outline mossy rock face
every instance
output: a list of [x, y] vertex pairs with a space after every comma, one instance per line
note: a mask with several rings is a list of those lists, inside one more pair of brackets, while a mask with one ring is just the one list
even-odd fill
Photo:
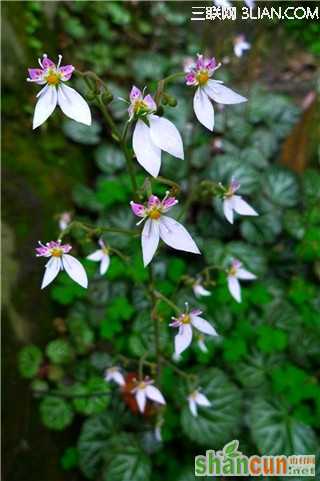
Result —
[[[3, 180], [6, 222], [2, 229], [4, 270], [6, 274], [3, 278], [3, 307], [7, 320], [3, 334], [5, 368], [8, 373], [4, 403], [7, 408], [6, 424], [7, 464], [11, 471], [4, 474], [13, 481], [24, 479], [26, 472], [32, 472], [34, 480], [43, 479], [51, 481], [61, 477], [59, 462], [61, 439], [57, 444], [51, 433], [44, 430], [38, 422], [37, 408], [25, 383], [17, 374], [17, 354], [21, 347], [28, 343], [42, 343], [52, 334], [52, 321], [54, 314], [48, 293], [39, 289], [44, 266], [42, 259], [36, 259], [34, 249], [39, 239], [46, 241], [57, 236], [58, 230], [56, 215], [64, 211], [70, 210], [72, 189], [75, 183], [83, 182], [87, 172], [83, 146], [79, 148], [67, 139], [62, 131], [62, 113], [57, 110], [44, 126], [32, 131], [32, 118], [38, 87], [26, 82], [27, 68], [37, 64], [37, 58], [42, 52], [42, 47], [37, 51], [30, 46], [26, 31], [28, 6], [23, 1], [4, 5], [3, 28], [7, 41], [4, 55], [6, 63], [3, 104], [6, 121], [3, 125], [4, 153]], [[56, 39], [47, 39], [51, 53], [56, 51]], [[53, 36], [49, 28], [48, 35]], [[43, 464], [43, 458], [49, 461]]]

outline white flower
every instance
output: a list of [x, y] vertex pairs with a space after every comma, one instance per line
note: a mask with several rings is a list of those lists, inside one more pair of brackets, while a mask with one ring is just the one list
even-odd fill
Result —
[[173, 197], [169, 197], [168, 191], [165, 197], [161, 202], [155, 195], [150, 195], [146, 208], [144, 205], [133, 202], [130, 203], [133, 213], [142, 219], [137, 225], [146, 220], [141, 236], [144, 266], [147, 266], [151, 261], [155, 253], [159, 243], [160, 238], [169, 246], [175, 249], [193, 253], [200, 254], [200, 251], [188, 232], [180, 223], [164, 214], [179, 202]]
[[115, 366], [114, 367], [108, 368], [105, 373], [105, 379], [107, 382], [112, 381], [113, 381], [120, 386], [124, 386], [125, 384], [125, 380], [119, 368], [120, 367]]
[[199, 317], [202, 312], [201, 310], [193, 310], [189, 312], [188, 308], [188, 304], [186, 302], [186, 311], [177, 318], [172, 318], [174, 322], [169, 325], [172, 327], [179, 328], [178, 334], [175, 337], [175, 353], [178, 357], [182, 352], [188, 348], [192, 341], [193, 332], [193, 328], [195, 328], [202, 333], [212, 336], [218, 335], [216, 331], [210, 323], [203, 318]]
[[161, 149], [180, 159], [184, 159], [183, 143], [180, 134], [174, 124], [168, 120], [153, 113], [157, 110], [157, 106], [151, 95], [143, 97], [143, 93], [137, 87], [133, 86], [130, 95], [129, 119], [138, 118], [133, 133], [133, 150], [139, 163], [148, 173], [154, 177], [158, 176], [161, 165]]
[[229, 187], [223, 197], [223, 208], [224, 214], [227, 220], [232, 224], [234, 220], [234, 211], [241, 215], [253, 216], [257, 216], [259, 215], [247, 202], [243, 200], [241, 196], [234, 194], [240, 188], [240, 184], [233, 178]]
[[213, 0], [213, 2], [216, 7], [229, 8], [231, 7], [231, 3], [227, 0]]
[[197, 298], [200, 297], [204, 296], [204, 297], [212, 295], [211, 294], [211, 292], [204, 288], [205, 287], [201, 284], [201, 280], [199, 279], [193, 284], [192, 288], [194, 293]]
[[252, 273], [242, 268], [242, 264], [239, 260], [235, 259], [232, 262], [231, 267], [228, 272], [227, 276], [228, 284], [228, 288], [230, 293], [235, 300], [240, 303], [241, 301], [241, 289], [240, 285], [239, 280], [253, 280], [257, 277]]
[[251, 9], [255, 8], [255, 0], [244, 0], [245, 3], [247, 7]]
[[62, 245], [60, 240], [48, 242], [44, 246], [39, 240], [40, 247], [35, 248], [37, 257], [45, 257], [50, 258], [45, 267], [45, 273], [42, 282], [41, 289], [45, 288], [49, 284], [53, 281], [61, 270], [65, 270], [69, 277], [86, 289], [88, 285], [88, 280], [86, 272], [82, 265], [77, 259], [67, 253], [72, 249], [72, 245], [66, 244]]
[[251, 44], [247, 42], [244, 35], [242, 34], [235, 37], [233, 42], [234, 44], [234, 52], [236, 56], [240, 58], [246, 50], [249, 50], [251, 46]]
[[188, 399], [189, 407], [192, 414], [195, 418], [198, 414], [197, 410], [197, 406], [207, 407], [212, 406], [210, 402], [204, 394], [200, 393], [199, 389], [193, 392], [189, 395], [187, 399]]
[[70, 212], [64, 212], [60, 215], [59, 220], [59, 227], [61, 231], [65, 230], [68, 226], [70, 224], [71, 220], [72, 217]]
[[152, 385], [154, 381], [147, 378], [145, 380], [138, 383], [138, 384], [132, 391], [135, 395], [136, 400], [140, 411], [142, 413], [144, 412], [147, 400], [148, 399], [157, 403], [162, 404], [166, 404], [165, 400], [159, 389]]
[[223, 81], [213, 80], [211, 78], [215, 71], [219, 68], [221, 64], [217, 64], [215, 58], [205, 58], [201, 55], [198, 54], [198, 59], [192, 66], [187, 69], [187, 73], [185, 79], [188, 86], [197, 87], [194, 97], [193, 105], [195, 113], [200, 123], [210, 130], [212, 131], [214, 126], [214, 111], [211, 100], [223, 104], [237, 104], [247, 101], [246, 98], [238, 94], [229, 88], [223, 85]]
[[37, 95], [38, 100], [35, 108], [33, 120], [33, 130], [44, 123], [53, 112], [57, 104], [66, 116], [85, 125], [91, 125], [91, 113], [88, 105], [84, 98], [75, 90], [64, 83], [71, 78], [74, 68], [72, 65], [60, 66], [62, 58], [60, 54], [57, 65], [44, 54], [42, 60], [38, 60], [41, 68], [32, 68], [28, 69], [29, 75], [27, 81], [36, 83], [44, 86]]
[[100, 262], [100, 275], [104, 275], [107, 271], [109, 267], [110, 263], [109, 249], [108, 248], [100, 238], [99, 243], [99, 244], [101, 248], [97, 250], [88, 256], [87, 255], [87, 259], [92, 261], [99, 262]]
[[205, 346], [204, 337], [203, 335], [200, 335], [198, 338], [197, 344], [199, 348], [203, 353], [207, 353], [208, 351], [208, 349], [206, 345]]

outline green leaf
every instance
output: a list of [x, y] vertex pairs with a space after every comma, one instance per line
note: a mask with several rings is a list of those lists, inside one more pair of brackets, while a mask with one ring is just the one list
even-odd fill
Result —
[[90, 126], [87, 126], [78, 122], [71, 120], [64, 120], [63, 125], [62, 123], [62, 128], [66, 136], [75, 142], [86, 145], [93, 145], [97, 144], [100, 140], [100, 136], [101, 128], [100, 124], [94, 121], [92, 123]]
[[174, 282], [177, 282], [186, 271], [186, 266], [187, 268], [185, 261], [179, 258], [173, 258], [169, 260], [168, 265], [168, 269], [167, 274], [169, 279]]
[[103, 414], [92, 416], [83, 423], [78, 441], [79, 463], [80, 468], [84, 475], [90, 479], [93, 479], [98, 476], [99, 471], [102, 465], [103, 454], [106, 448], [111, 435], [114, 431], [115, 425], [114, 421], [108, 413], [103, 413]]
[[264, 174], [262, 182], [262, 189], [270, 201], [277, 206], [282, 207], [293, 207], [299, 202], [299, 191], [296, 176], [292, 172], [274, 167]]
[[29, 345], [24, 347], [19, 353], [18, 360], [18, 366], [20, 374], [23, 378], [30, 379], [36, 376], [43, 360], [43, 355], [41, 351], [37, 346], [33, 345]]
[[203, 392], [211, 402], [211, 406], [207, 408], [199, 408], [197, 418], [192, 415], [187, 404], [183, 409], [181, 415], [182, 428], [186, 436], [198, 444], [207, 445], [214, 449], [219, 448], [235, 436], [239, 429], [241, 414], [241, 397], [240, 392], [236, 386], [230, 382], [226, 375], [222, 371], [212, 368], [200, 373], [198, 382], [201, 387]]
[[258, 336], [257, 344], [259, 348], [262, 352], [269, 353], [280, 351], [282, 351], [286, 348], [288, 341], [288, 337], [286, 333], [280, 329], [276, 329], [272, 326], [266, 325], [262, 325], [257, 328], [257, 332]]
[[52, 299], [59, 303], [63, 305], [67, 305], [73, 303], [76, 299], [80, 299], [86, 296], [86, 289], [84, 289], [67, 276], [65, 273], [60, 273], [58, 278], [56, 282], [53, 286], [50, 291]]
[[67, 364], [72, 360], [74, 356], [74, 352], [72, 347], [69, 342], [63, 339], [57, 339], [52, 341], [47, 345], [46, 349], [46, 353], [50, 360], [51, 361], [56, 364]]
[[120, 450], [113, 455], [111, 461], [107, 467], [104, 474], [103, 481], [149, 481], [151, 473], [151, 462], [148, 456], [136, 445], [123, 445]]
[[73, 420], [74, 414], [70, 405], [68, 402], [61, 398], [50, 396], [46, 396], [41, 402], [39, 408], [42, 421], [45, 426], [50, 429], [60, 431], [64, 429], [71, 424]]
[[317, 440], [314, 431], [308, 426], [296, 420], [281, 406], [263, 399], [257, 398], [251, 402], [248, 424], [254, 441], [260, 453], [264, 455], [273, 455], [282, 454], [286, 455], [299, 454], [307, 454], [314, 453], [317, 447]]
[[223, 355], [225, 360], [228, 361], [237, 361], [239, 360], [247, 354], [247, 347], [246, 342], [242, 339], [235, 336], [232, 336], [224, 340], [223, 345], [224, 352]]
[[263, 253], [263, 251], [256, 247], [237, 241], [232, 241], [227, 246], [227, 250], [230, 256], [240, 260], [248, 270], [254, 273], [258, 276], [262, 276], [266, 270], [266, 259]]
[[93, 344], [95, 336], [94, 335], [94, 331], [90, 328], [88, 324], [85, 320], [73, 318], [67, 320], [67, 325], [69, 330], [70, 336], [75, 346], [78, 353], [83, 354], [87, 352]]
[[237, 363], [233, 365], [234, 372], [236, 377], [244, 387], [251, 388], [257, 388], [264, 385], [267, 380], [267, 376], [269, 375], [272, 368], [282, 361], [282, 357], [280, 355], [268, 356], [268, 357], [257, 351], [256, 353], [248, 357], [242, 362]]
[[101, 170], [103, 172], [107, 174], [112, 174], [117, 171], [122, 169], [125, 164], [125, 159], [123, 153], [117, 148], [112, 145], [106, 144], [100, 144], [95, 153], [95, 158], [97, 165]]
[[259, 245], [269, 244], [275, 242], [277, 236], [281, 233], [282, 227], [280, 215], [273, 211], [272, 213], [265, 214], [260, 216], [253, 220], [245, 219], [241, 224], [241, 233], [245, 240], [251, 243]]
[[95, 192], [91, 189], [81, 184], [77, 184], [74, 188], [72, 194], [73, 199], [76, 205], [87, 210], [95, 212], [101, 210], [103, 206], [101, 204], [97, 199]]
[[98, 183], [97, 188], [96, 197], [103, 207], [109, 207], [114, 204], [119, 203], [124, 203], [129, 199], [128, 195], [129, 193], [126, 185], [120, 177], [116, 179], [101, 179]]
[[[141, 311], [136, 318], [133, 324], [132, 329], [132, 333], [129, 339], [129, 348], [135, 356], [141, 356], [147, 351], [153, 354], [155, 353], [154, 342], [154, 324], [150, 316], [150, 311]], [[161, 350], [165, 350], [168, 345], [168, 331], [167, 326], [164, 322], [160, 322], [159, 331], [160, 329], [160, 344]]]
[[60, 460], [60, 463], [63, 469], [67, 471], [73, 469], [77, 467], [79, 462], [79, 454], [77, 448], [73, 446], [66, 448]]
[[[97, 377], [91, 377], [86, 384], [77, 384], [72, 387], [71, 392], [75, 395], [79, 395], [79, 398], [73, 398], [73, 405], [77, 411], [87, 415], [98, 414], [104, 411], [108, 405], [110, 400], [110, 388], [103, 378]], [[105, 396], [100, 394], [105, 392]]]

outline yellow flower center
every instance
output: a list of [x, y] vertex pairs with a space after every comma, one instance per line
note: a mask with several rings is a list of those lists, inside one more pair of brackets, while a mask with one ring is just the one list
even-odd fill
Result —
[[102, 249], [103, 253], [107, 255], [109, 255], [109, 251], [108, 247], [104, 246]]
[[156, 220], [160, 218], [161, 217], [161, 213], [158, 208], [154, 208], [148, 213], [150, 214], [148, 214], [151, 219]]
[[233, 268], [230, 268], [229, 273], [230, 276], [235, 276], [237, 272], [237, 269], [235, 267], [231, 267]]
[[137, 100], [134, 104], [134, 111], [136, 115], [142, 111], [147, 111], [148, 109], [148, 107], [146, 103], [142, 100]]
[[60, 81], [60, 75], [56, 73], [50, 73], [46, 78], [47, 83], [50, 85], [57, 85]]
[[181, 323], [185, 324], [189, 324], [190, 322], [190, 316], [188, 314], [184, 314], [182, 315], [181, 315], [179, 319]]
[[61, 257], [63, 254], [63, 250], [61, 248], [55, 247], [56, 248], [52, 248], [50, 252], [53, 257]]
[[197, 80], [200, 86], [202, 86], [206, 84], [208, 82], [209, 76], [207, 71], [200, 71], [197, 75]]

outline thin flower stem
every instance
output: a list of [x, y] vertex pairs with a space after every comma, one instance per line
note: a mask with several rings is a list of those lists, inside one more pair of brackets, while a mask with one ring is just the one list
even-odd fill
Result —
[[154, 280], [152, 267], [150, 264], [148, 267], [149, 275], [150, 293], [153, 306], [152, 313], [151, 311], [151, 316], [153, 320], [154, 328], [154, 340], [155, 344], [156, 362], [156, 373], [157, 381], [159, 381], [161, 370], [161, 366], [160, 343], [160, 333], [159, 318], [156, 311], [157, 300], [154, 289]]
[[171, 361], [170, 361], [164, 357], [161, 359], [168, 365], [180, 376], [188, 380], [192, 380], [194, 381], [196, 380], [198, 376], [193, 374], [189, 374], [180, 369]]
[[32, 389], [32, 393], [43, 396], [47, 395], [55, 397], [63, 398], [68, 399], [85, 399], [89, 398], [96, 397], [110, 396], [112, 394], [109, 392], [97, 392], [85, 394], [74, 394], [65, 392], [61, 392], [56, 390], [40, 390]]
[[58, 240], [62, 240], [65, 236], [71, 232], [73, 228], [78, 228], [84, 230], [90, 234], [91, 236], [103, 234], [101, 233], [105, 232], [118, 233], [126, 235], [138, 235], [138, 232], [133, 230], [114, 227], [98, 227], [90, 226], [86, 224], [79, 221], [73, 221], [59, 235]]
[[143, 367], [146, 363], [146, 359], [148, 356], [149, 352], [147, 350], [141, 357], [139, 361], [138, 368], [138, 373], [140, 382], [141, 381], [143, 380]]
[[126, 132], [126, 128], [122, 136], [120, 134], [114, 121], [103, 101], [101, 94], [98, 98], [99, 107], [101, 111], [105, 121], [110, 128], [112, 133], [112, 137], [118, 142], [124, 155], [126, 161], [127, 167], [131, 182], [133, 191], [135, 198], [138, 188], [134, 170], [133, 161], [132, 157], [128, 150], [125, 140]]
[[155, 178], [151, 178], [152, 181], [160, 183], [167, 185], [171, 187], [175, 190], [175, 194], [177, 194], [180, 192], [181, 188], [177, 183], [171, 180], [161, 176], [159, 176]]
[[153, 292], [156, 298], [160, 299], [163, 301], [173, 309], [176, 313], [180, 313], [181, 311], [174, 303], [161, 293], [159, 291], [153, 290]]
[[130, 258], [122, 253], [122, 252], [117, 249], [113, 247], [111, 247], [109, 248], [111, 252], [113, 252], [125, 262], [128, 262]]

